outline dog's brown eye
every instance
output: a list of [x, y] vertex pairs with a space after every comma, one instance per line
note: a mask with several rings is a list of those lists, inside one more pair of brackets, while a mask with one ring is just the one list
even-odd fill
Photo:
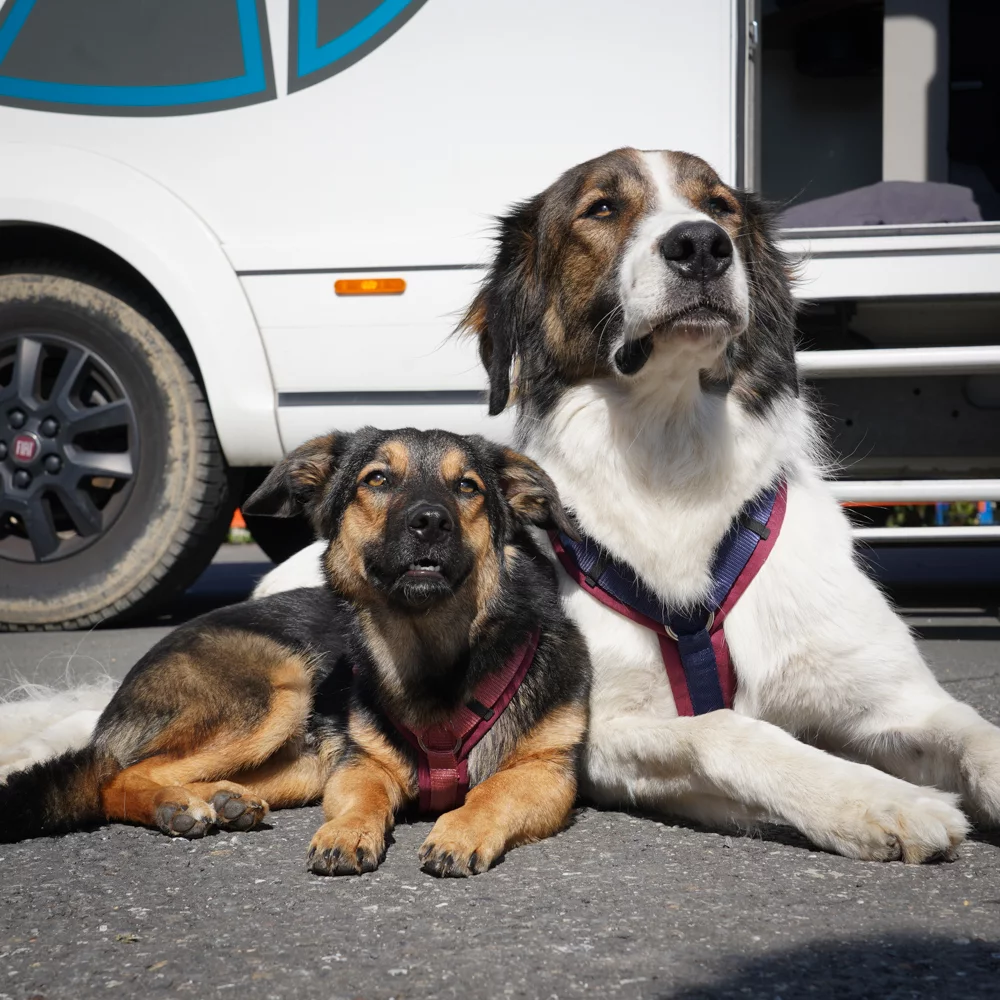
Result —
[[590, 205], [584, 214], [584, 217], [589, 218], [604, 219], [609, 218], [615, 214], [616, 208], [613, 202], [608, 199], [599, 199]]
[[377, 488], [385, 486], [388, 481], [387, 475], [379, 471], [373, 471], [366, 476], [364, 481], [366, 485]]
[[723, 216], [733, 214], [733, 209], [729, 202], [724, 198], [719, 196], [715, 196], [708, 199], [706, 205], [708, 213], [717, 216]]
[[464, 478], [458, 481], [458, 491], [463, 494], [470, 495], [479, 492], [478, 486], [474, 480], [468, 478]]

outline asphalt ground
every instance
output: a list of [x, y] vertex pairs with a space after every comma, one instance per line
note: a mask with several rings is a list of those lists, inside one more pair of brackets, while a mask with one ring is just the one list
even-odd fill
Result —
[[[382, 868], [363, 877], [324, 879], [306, 872], [305, 853], [321, 811], [309, 808], [273, 813], [264, 829], [188, 842], [121, 825], [59, 838], [0, 846], [0, 999], [186, 996], [269, 998], [709, 998], [952, 998], [1000, 996], [1000, 834], [975, 834], [954, 863], [919, 866], [862, 863], [815, 851], [795, 833], [775, 827], [736, 837], [641, 815], [580, 808], [568, 830], [545, 842], [513, 851], [492, 871], [470, 880], [437, 880], [421, 873], [415, 855], [431, 824], [401, 823]], [[874, 558], [880, 573], [896, 574], [895, 589], [936, 673], [949, 690], [1000, 724], [1000, 638], [995, 581], [962, 570], [974, 556], [959, 557], [951, 580], [943, 563], [909, 562], [894, 553]], [[104, 671], [118, 677], [179, 619], [244, 596], [268, 565], [253, 547], [227, 547], [194, 589], [157, 619], [135, 627], [78, 633], [0, 635], [0, 695], [23, 678], [56, 684], [87, 679]], [[976, 575], [978, 595], [961, 585]]]

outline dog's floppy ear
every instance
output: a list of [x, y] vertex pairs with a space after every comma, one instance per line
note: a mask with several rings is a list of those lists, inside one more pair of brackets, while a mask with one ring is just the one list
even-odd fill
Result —
[[745, 334], [732, 343], [727, 351], [733, 393], [752, 412], [766, 406], [777, 394], [788, 393], [798, 397], [800, 389], [795, 353], [795, 319], [797, 308], [791, 289], [803, 259], [793, 260], [778, 247], [773, 211], [757, 195], [747, 192], [736, 192], [742, 206], [743, 222], [737, 242], [749, 285], [754, 290], [749, 301], [750, 308], [749, 323]]
[[575, 540], [580, 540], [575, 526], [563, 507], [553, 480], [534, 461], [508, 448], [502, 448], [499, 472], [502, 489], [515, 516], [524, 523], [546, 528], [556, 528]]
[[496, 415], [504, 410], [510, 400], [510, 370], [519, 353], [519, 345], [527, 331], [541, 324], [542, 301], [537, 254], [537, 226], [542, 204], [541, 195], [513, 207], [510, 213], [498, 220], [497, 249], [489, 271], [478, 293], [459, 324], [459, 331], [466, 331], [478, 337], [480, 357], [489, 378], [489, 415]]
[[322, 497], [323, 487], [335, 470], [351, 435], [335, 432], [309, 440], [294, 450], [273, 468], [260, 486], [241, 507], [244, 514], [290, 517], [305, 513], [310, 515], [315, 504]]

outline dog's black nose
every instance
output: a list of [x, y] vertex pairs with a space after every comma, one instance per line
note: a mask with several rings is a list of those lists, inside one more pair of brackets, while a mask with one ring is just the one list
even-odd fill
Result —
[[721, 276], [732, 262], [733, 246], [729, 236], [720, 226], [708, 221], [682, 223], [669, 230], [660, 241], [659, 250], [669, 267], [683, 277], [688, 279], [707, 280]]
[[433, 543], [452, 531], [453, 523], [448, 511], [442, 505], [422, 502], [410, 508], [407, 515], [407, 523], [410, 531], [421, 541], [427, 543]]

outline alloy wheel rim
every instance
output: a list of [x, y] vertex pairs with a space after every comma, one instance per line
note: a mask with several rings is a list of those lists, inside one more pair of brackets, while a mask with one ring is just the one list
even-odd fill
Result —
[[134, 404], [110, 365], [94, 351], [63, 335], [40, 330], [23, 330], [0, 338], [0, 559], [18, 563], [45, 563], [62, 559], [92, 545], [109, 529], [127, 503], [138, 467], [139, 437]]

